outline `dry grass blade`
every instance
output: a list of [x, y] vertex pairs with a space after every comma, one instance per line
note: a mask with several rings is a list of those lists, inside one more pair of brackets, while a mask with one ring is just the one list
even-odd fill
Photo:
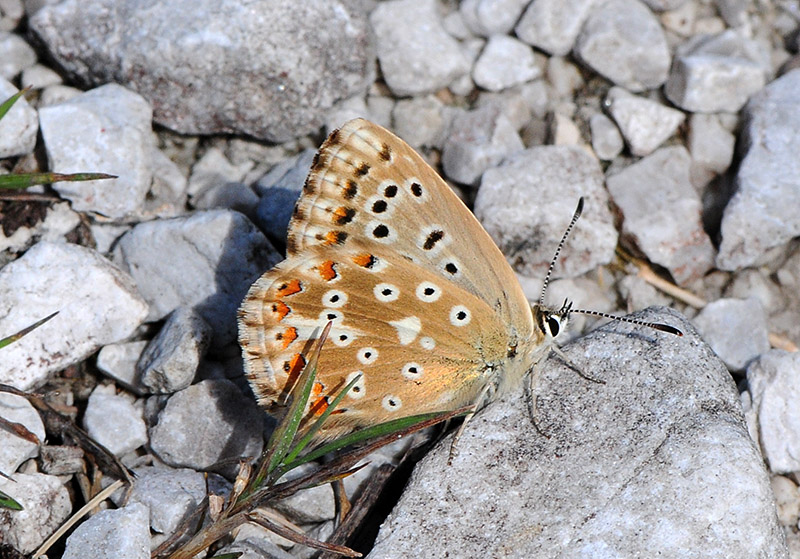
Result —
[[[387, 483], [396, 469], [392, 464], [383, 464], [373, 473], [356, 500], [352, 504], [350, 513], [344, 517], [343, 521], [329, 539], [328, 543], [343, 545], [351, 539], [354, 534], [362, 525], [383, 491]], [[333, 554], [324, 553], [317, 559], [336, 559]]]
[[0, 428], [4, 429], [11, 433], [32, 443], [38, 445], [42, 444], [37, 436], [26, 428], [25, 426], [19, 423], [9, 421], [2, 417], [0, 417]]
[[51, 546], [85, 515], [114, 493], [118, 489], [124, 485], [123, 481], [117, 480], [99, 493], [76, 512], [49, 537], [45, 541], [36, 551], [30, 559], [36, 559], [44, 555]]
[[158, 547], [151, 552], [151, 557], [159, 557], [166, 554], [177, 545], [178, 540], [187, 532], [192, 525], [199, 522], [202, 516], [208, 508], [209, 500], [208, 495], [195, 509], [192, 513], [186, 516], [167, 539], [162, 542]]
[[345, 546], [323, 542], [309, 537], [302, 533], [296, 532], [278, 524], [273, 522], [257, 510], [247, 514], [247, 519], [289, 540], [306, 546], [314, 549], [318, 549], [334, 553], [348, 557], [362, 557], [360, 553], [356, 552]]
[[129, 484], [133, 483], [127, 468], [111, 452], [95, 441], [85, 432], [74, 424], [71, 419], [62, 415], [56, 411], [39, 396], [21, 391], [9, 385], [0, 384], [0, 391], [18, 395], [27, 399], [38, 411], [44, 423], [48, 434], [56, 434], [64, 438], [70, 438], [88, 454], [92, 456], [102, 471], [113, 478], [122, 480]]

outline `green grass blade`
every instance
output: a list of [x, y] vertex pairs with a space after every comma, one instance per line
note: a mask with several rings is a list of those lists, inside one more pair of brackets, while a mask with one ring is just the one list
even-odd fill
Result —
[[12, 510], [18, 511], [23, 510], [23, 507], [16, 501], [5, 493], [0, 490], [0, 508], [6, 508]]
[[4, 101], [0, 106], [0, 119], [2, 119], [18, 99], [27, 92], [31, 88], [27, 87], [28, 88], [24, 88]]
[[316, 343], [315, 349], [311, 359], [307, 363], [299, 377], [292, 394], [292, 401], [284, 419], [276, 428], [268, 443], [268, 450], [266, 462], [266, 473], [271, 475], [284, 460], [296, 436], [298, 429], [306, 410], [307, 405], [316, 376], [317, 363], [322, 346], [333, 323], [329, 322], [322, 332]]
[[42, 319], [18, 332], [12, 335], [2, 339], [0, 339], [0, 349], [18, 340], [22, 337], [51, 319], [58, 314], [58, 310], [50, 315]]
[[34, 185], [47, 184], [64, 181], [71, 182], [93, 180], [114, 179], [118, 176], [104, 173], [81, 173], [65, 174], [48, 172], [46, 173], [12, 174], [4, 175], [0, 175], [0, 189], [24, 189]]
[[293, 461], [308, 445], [327, 419], [336, 408], [344, 397], [360, 379], [364, 375], [361, 374], [352, 379], [350, 383], [341, 391], [317, 420], [312, 427], [286, 456], [284, 461], [286, 463]]
[[323, 445], [302, 456], [291, 463], [284, 464], [286, 471], [316, 459], [330, 452], [336, 451], [348, 446], [378, 438], [396, 434], [406, 431], [413, 432], [415, 427], [424, 428], [449, 418], [467, 414], [471, 410], [471, 406], [453, 411], [439, 412], [403, 417], [359, 430]]

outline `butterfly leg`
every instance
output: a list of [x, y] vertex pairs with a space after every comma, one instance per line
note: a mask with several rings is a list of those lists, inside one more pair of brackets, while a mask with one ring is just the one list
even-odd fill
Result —
[[607, 382], [604, 380], [590, 375], [584, 371], [578, 366], [574, 364], [562, 350], [558, 346], [553, 346], [551, 349], [567, 366], [577, 372], [580, 376], [589, 381], [599, 384], [604, 384]]
[[[548, 439], [549, 436], [538, 422], [537, 401], [534, 388], [538, 381], [540, 374], [542, 365], [547, 359], [540, 359], [534, 366], [528, 377], [528, 381], [525, 385], [525, 395], [531, 421], [538, 433]], [[567, 355], [557, 346], [552, 346], [551, 351], [557, 355], [567, 366], [575, 371], [582, 377], [589, 381], [600, 384], [606, 384], [605, 380], [593, 377], [586, 373], [569, 359]]]
[[534, 390], [539, 378], [541, 370], [541, 364], [547, 359], [542, 359], [534, 365], [527, 377], [527, 382], [524, 384], [525, 388], [525, 397], [529, 412], [529, 416], [534, 427], [539, 434], [548, 439], [549, 436], [538, 422], [537, 399]]
[[465, 430], [466, 426], [480, 408], [481, 409], [487, 398], [488, 393], [495, 388], [492, 383], [488, 383], [481, 391], [471, 409], [464, 418], [463, 422], [456, 432], [452, 441], [448, 459], [448, 466], [451, 465], [458, 453], [457, 448], [457, 444]]

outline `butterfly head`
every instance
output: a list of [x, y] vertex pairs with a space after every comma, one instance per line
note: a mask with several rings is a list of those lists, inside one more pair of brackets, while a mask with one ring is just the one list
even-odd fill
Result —
[[572, 306], [571, 302], [566, 299], [559, 309], [555, 310], [539, 304], [533, 305], [532, 310], [536, 324], [544, 337], [545, 343], [555, 340], [559, 335], [567, 329]]

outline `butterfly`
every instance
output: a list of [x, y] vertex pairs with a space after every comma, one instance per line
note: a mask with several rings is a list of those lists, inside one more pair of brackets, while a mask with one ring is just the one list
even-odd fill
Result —
[[456, 409], [469, 404], [477, 408], [520, 385], [526, 373], [554, 348], [557, 336], [566, 329], [569, 316], [573, 311], [568, 303], [554, 310], [541, 302], [530, 304], [508, 262], [476, 218], [437, 173], [405, 142], [379, 125], [357, 118], [331, 133], [318, 151], [290, 223], [287, 238], [287, 258], [254, 282], [239, 310], [239, 334], [247, 377], [260, 404], [270, 410], [284, 405], [305, 363], [309, 344], [329, 320], [333, 325], [319, 355], [318, 370], [305, 422], [323, 413], [337, 393], [353, 379], [359, 378], [317, 435], [318, 440], [332, 439], [361, 428], [405, 416]]

